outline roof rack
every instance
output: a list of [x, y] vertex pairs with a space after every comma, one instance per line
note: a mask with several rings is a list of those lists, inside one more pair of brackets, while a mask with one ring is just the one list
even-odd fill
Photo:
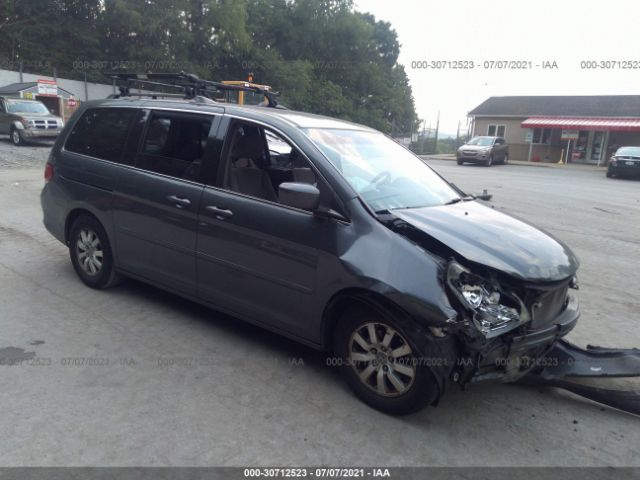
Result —
[[[215, 94], [224, 91], [248, 91], [263, 94], [268, 102], [267, 106], [273, 108], [285, 108], [279, 105], [275, 97], [279, 94], [268, 89], [252, 85], [231, 85], [213, 81], [201, 79], [196, 75], [183, 72], [177, 73], [152, 73], [142, 74], [127, 72], [113, 72], [106, 75], [118, 82], [119, 94], [110, 95], [109, 98], [116, 98], [132, 96], [143, 96], [155, 98], [169, 98], [204, 99], [216, 101]], [[151, 91], [145, 92], [132, 93], [131, 88], [145, 89], [158, 87], [167, 88], [178, 90], [182, 93], [168, 93]]]

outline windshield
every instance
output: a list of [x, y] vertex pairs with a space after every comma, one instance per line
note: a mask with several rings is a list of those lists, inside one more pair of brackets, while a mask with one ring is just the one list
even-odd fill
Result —
[[45, 105], [40, 102], [34, 101], [22, 101], [20, 102], [8, 102], [7, 105], [9, 113], [14, 113], [18, 114], [23, 113], [50, 114]]
[[492, 146], [494, 142], [494, 138], [492, 137], [474, 137], [466, 143], [467, 145], [488, 146]]
[[400, 145], [379, 132], [335, 129], [307, 129], [306, 133], [316, 145], [370, 207], [377, 212], [403, 208], [414, 208], [441, 205], [457, 200], [461, 197], [454, 189], [417, 157]]
[[617, 150], [617, 151], [615, 155], [618, 156], [640, 156], [640, 147], [622, 147]]

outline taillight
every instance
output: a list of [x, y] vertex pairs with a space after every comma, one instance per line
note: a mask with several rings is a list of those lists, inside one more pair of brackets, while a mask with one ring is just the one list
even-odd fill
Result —
[[53, 178], [54, 174], [54, 167], [52, 163], [47, 162], [45, 166], [44, 176], [45, 182], [45, 183], [50, 181]]

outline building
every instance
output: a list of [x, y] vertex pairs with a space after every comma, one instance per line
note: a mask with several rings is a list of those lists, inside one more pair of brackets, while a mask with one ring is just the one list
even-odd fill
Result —
[[13, 83], [0, 88], [0, 96], [4, 97], [29, 99], [41, 101], [51, 112], [67, 120], [78, 105], [78, 102], [72, 93], [59, 87], [56, 82], [52, 80], [41, 79], [36, 82], [31, 82]]
[[561, 158], [566, 161], [599, 165], [604, 164], [617, 147], [627, 145], [640, 145], [640, 95], [617, 95], [613, 96], [521, 96], [491, 97], [469, 112], [473, 135], [495, 135], [505, 137], [510, 147], [510, 159], [521, 160], [558, 162]]

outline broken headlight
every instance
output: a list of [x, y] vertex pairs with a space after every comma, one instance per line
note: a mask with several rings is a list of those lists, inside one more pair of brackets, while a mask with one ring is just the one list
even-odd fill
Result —
[[490, 338], [502, 334], [515, 328], [526, 321], [526, 310], [520, 300], [513, 294], [506, 294], [495, 282], [483, 278], [471, 272], [457, 262], [453, 261], [448, 264], [447, 275], [447, 282], [452, 291], [462, 304], [472, 315], [472, 319], [475, 326], [485, 337]]

